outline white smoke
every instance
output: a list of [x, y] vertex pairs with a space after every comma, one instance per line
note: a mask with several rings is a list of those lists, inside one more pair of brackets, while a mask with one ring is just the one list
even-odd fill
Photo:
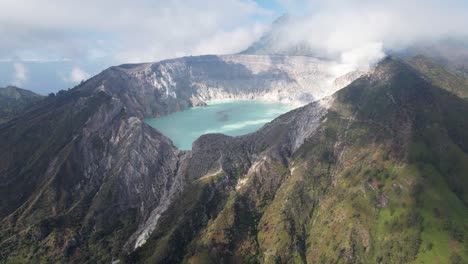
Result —
[[13, 84], [16, 86], [22, 86], [27, 79], [27, 70], [23, 63], [17, 62], [16, 62], [13, 64], [14, 68], [14, 73]]
[[65, 78], [64, 79], [65, 81], [73, 83], [78, 83], [87, 79], [90, 77], [90, 74], [78, 67], [74, 67], [71, 71], [69, 75]]

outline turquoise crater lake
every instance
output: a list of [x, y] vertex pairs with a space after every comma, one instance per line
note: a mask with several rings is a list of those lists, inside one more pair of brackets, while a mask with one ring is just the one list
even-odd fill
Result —
[[231, 136], [237, 136], [247, 134], [255, 131], [271, 120], [292, 109], [292, 107], [284, 104], [258, 101], [226, 101], [222, 102], [214, 102], [202, 107], [194, 107], [180, 112], [176, 112], [159, 118], [146, 119], [145, 122], [158, 130], [166, 136], [169, 137], [178, 148], [184, 150], [191, 150], [193, 141], [202, 135], [210, 133], [220, 133]]

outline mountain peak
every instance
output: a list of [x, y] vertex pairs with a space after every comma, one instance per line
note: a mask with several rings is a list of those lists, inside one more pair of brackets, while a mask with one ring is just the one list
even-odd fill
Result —
[[31, 106], [44, 98], [44, 97], [35, 93], [31, 91], [19, 88], [15, 86], [8, 86], [4, 88], [0, 88], [0, 123], [5, 122], [20, 114]]

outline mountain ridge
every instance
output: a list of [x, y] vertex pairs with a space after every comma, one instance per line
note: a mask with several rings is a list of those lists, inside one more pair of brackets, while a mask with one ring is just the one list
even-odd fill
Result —
[[[445, 246], [431, 237], [440, 224], [431, 222], [432, 216], [426, 215], [426, 206], [421, 197], [421, 187], [433, 191], [432, 181], [439, 180], [439, 172], [451, 186], [447, 192], [458, 192], [456, 216], [449, 217], [454, 225], [454, 231], [444, 229], [443, 233], [454, 232], [458, 235], [465, 234], [463, 220], [466, 215], [466, 168], [459, 170], [455, 179], [440, 167], [430, 174], [426, 164], [412, 172], [415, 162], [426, 163], [414, 151], [413, 143], [426, 124], [420, 121], [419, 109], [415, 109], [410, 105], [419, 99], [418, 108], [436, 99], [438, 95], [449, 98], [466, 110], [468, 106], [465, 102], [438, 88], [434, 88], [407, 65], [387, 58], [374, 72], [355, 81], [351, 85], [337, 93], [325, 118], [308, 138], [295, 153], [281, 152], [253, 164], [245, 176], [221, 173], [205, 185], [218, 186], [227, 177], [234, 181], [214, 189], [206, 187], [202, 192], [191, 189], [183, 197], [191, 197], [171, 209], [162, 220], [161, 230], [156, 230], [151, 240], [131, 256], [128, 261], [169, 262], [173, 261], [204, 262], [226, 261], [263, 262], [309, 262], [326, 261], [375, 263], [408, 262], [419, 258], [425, 259], [434, 254], [424, 249], [425, 245], [430, 243], [435, 252], [446, 250]], [[198, 195], [198, 207], [188, 212], [188, 216], [179, 215], [177, 207], [189, 208], [194, 195]], [[204, 191], [212, 191], [223, 206], [215, 212], [201, 208], [219, 208], [214, 201], [205, 196]], [[443, 260], [465, 258], [462, 250], [451, 255], [444, 252]], [[319, 207], [329, 208], [327, 200], [332, 201], [332, 210], [339, 210], [331, 215]], [[356, 159], [369, 167], [360, 168], [347, 163]], [[390, 236], [389, 241], [372, 228], [373, 224]], [[393, 210], [404, 213], [398, 216], [385, 215]], [[323, 240], [334, 242], [329, 246], [319, 246]], [[461, 145], [463, 152], [462, 159], [467, 160], [465, 145]], [[340, 192], [355, 198], [345, 201]], [[367, 198], [358, 198], [362, 187]], [[288, 113], [272, 122], [274, 123], [292, 114]], [[463, 243], [463, 238], [459, 238], [450, 243]], [[313, 106], [309, 105], [295, 111], [302, 111]], [[424, 178], [431, 179], [428, 183], [422, 183]], [[405, 175], [410, 176], [409, 183], [405, 181]], [[349, 227], [347, 220], [356, 222]], [[401, 202], [410, 203], [401, 208]], [[344, 214], [350, 216], [342, 218], [338, 214]], [[422, 242], [421, 236], [430, 238]], [[191, 220], [208, 218], [212, 220]], [[451, 143], [456, 150], [458, 145]], [[346, 188], [355, 190], [350, 193]], [[456, 191], [458, 185], [462, 191]], [[417, 230], [424, 228], [426, 232]]]
[[[218, 134], [204, 135], [194, 142], [192, 151], [178, 151], [167, 138], [143, 122], [144, 117], [156, 113], [158, 108], [150, 109], [136, 89], [151, 87], [118, 69], [110, 69], [60, 96], [47, 98], [29, 112], [0, 127], [0, 148], [14, 150], [1, 156], [0, 177], [1, 213], [0, 249], [9, 262], [54, 261], [79, 262], [106, 262], [118, 259], [124, 262], [189, 262], [229, 261], [260, 262], [282, 261], [401, 262], [432, 257], [437, 254], [442, 262], [451, 258], [468, 258], [464, 249], [467, 190], [466, 182], [467, 139], [464, 132], [467, 124], [462, 117], [467, 111], [467, 102], [431, 84], [418, 71], [401, 61], [388, 57], [376, 67], [333, 95], [286, 113], [254, 133], [239, 137], [230, 137]], [[458, 247], [451, 249], [433, 237], [439, 234]], [[447, 201], [455, 208], [448, 212], [441, 204]], [[447, 221], [452, 223], [450, 228], [445, 228]], [[434, 192], [442, 197], [429, 196]], [[331, 241], [327, 246], [320, 241]], [[429, 190], [427, 196], [421, 189]]]

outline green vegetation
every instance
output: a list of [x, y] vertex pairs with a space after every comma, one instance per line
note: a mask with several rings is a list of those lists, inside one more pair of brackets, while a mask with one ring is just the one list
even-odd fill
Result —
[[461, 74], [456, 73], [449, 70], [439, 64], [434, 62], [428, 58], [423, 56], [416, 56], [409, 59], [408, 62], [412, 67], [422, 74], [425, 78], [436, 86], [440, 87], [461, 97], [461, 98], [468, 99], [468, 79]]
[[[158, 249], [171, 241], [183, 246], [179, 250], [184, 262], [193, 263], [239, 262], [254, 263], [468, 263], [467, 190], [468, 161], [466, 132], [468, 121], [461, 116], [468, 114], [468, 103], [428, 83], [407, 65], [389, 58], [381, 64], [378, 70], [385, 73], [385, 79], [363, 78], [337, 93], [335, 102], [317, 133], [312, 137], [291, 157], [286, 167], [280, 160], [262, 161], [259, 169], [231, 178], [232, 183], [215, 183], [215, 188], [223, 198], [211, 205], [213, 214], [195, 217], [189, 213], [189, 219], [204, 219], [202, 224], [190, 225], [192, 235], [176, 241], [170, 238], [173, 231], [161, 231], [140, 252], [136, 254], [139, 260], [146, 259], [145, 254], [159, 257], [160, 262], [168, 254]], [[181, 215], [179, 203], [168, 215]], [[234, 188], [239, 178], [246, 179], [240, 189]], [[182, 228], [180, 224], [172, 224], [170, 230]]]
[[[361, 78], [334, 95], [331, 107], [317, 130], [292, 154], [283, 136], [288, 128], [281, 126], [269, 134], [273, 139], [259, 142], [261, 152], [236, 162], [234, 158], [225, 160], [226, 171], [196, 179], [184, 186], [184, 190], [159, 220], [157, 228], [144, 245], [130, 255], [120, 251], [125, 240], [134, 229], [137, 212], [131, 211], [116, 213], [95, 211], [92, 206], [106, 210], [106, 205], [117, 199], [116, 182], [110, 179], [100, 188], [102, 196], [96, 205], [89, 204], [92, 197], [72, 197], [53, 189], [45, 189], [42, 198], [31, 209], [19, 208], [11, 218], [28, 217], [29, 226], [13, 226], [13, 222], [3, 221], [0, 231], [0, 251], [9, 255], [8, 262], [14, 263], [66, 261], [109, 262], [110, 256], [120, 254], [122, 263], [468, 263], [468, 119], [468, 104], [458, 83], [450, 73], [416, 58], [411, 65], [389, 58], [381, 63], [373, 74]], [[20, 137], [28, 140], [24, 153], [14, 154], [26, 161], [26, 165], [10, 173], [20, 173], [22, 182], [34, 179], [32, 168], [46, 169], [45, 165], [55, 151], [62, 151], [58, 163], [63, 163], [57, 177], [50, 182], [59, 186], [71, 186], [75, 164], [67, 164], [67, 157], [75, 154], [73, 145], [62, 139], [71, 137], [96, 109], [110, 100], [105, 94], [98, 94], [79, 111], [69, 111], [66, 103], [71, 93], [45, 99], [59, 108], [47, 121], [39, 113], [30, 120], [44, 122], [46, 127], [39, 138], [25, 130]], [[64, 205], [68, 200], [76, 202], [71, 211], [51, 217], [50, 204]], [[2, 201], [2, 214], [8, 214], [20, 200]], [[234, 151], [246, 151], [253, 143], [222, 150], [234, 157]], [[91, 143], [95, 149], [103, 149], [103, 138], [92, 137]], [[19, 142], [20, 136], [13, 133], [0, 135]], [[207, 163], [219, 165], [215, 154]], [[34, 147], [34, 158], [25, 153]], [[47, 140], [46, 144], [37, 144], [38, 138]], [[188, 179], [191, 171], [185, 171]]]

